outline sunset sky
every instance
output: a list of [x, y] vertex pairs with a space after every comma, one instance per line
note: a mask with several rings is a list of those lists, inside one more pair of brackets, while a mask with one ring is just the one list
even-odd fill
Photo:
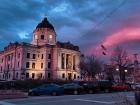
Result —
[[57, 35], [57, 39], [60, 41], [69, 41], [75, 44], [80, 46], [81, 51], [86, 54], [101, 54], [101, 49], [100, 45], [104, 45], [107, 49], [108, 54], [113, 48], [117, 46], [121, 46], [131, 53], [140, 53], [140, 0], [1, 0], [0, 3], [0, 46], [0, 51], [10, 42], [18, 41], [21, 42], [25, 41], [26, 42], [31, 42], [32, 38], [32, 32], [35, 28], [38, 23], [46, 16], [50, 22], [55, 28]]

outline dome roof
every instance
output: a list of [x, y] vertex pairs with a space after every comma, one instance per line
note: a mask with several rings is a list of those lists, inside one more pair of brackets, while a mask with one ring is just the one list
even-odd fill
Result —
[[42, 22], [37, 25], [36, 28], [46, 28], [53, 29], [54, 31], [54, 26], [53, 28], [52, 24], [50, 24], [46, 17], [42, 20]]

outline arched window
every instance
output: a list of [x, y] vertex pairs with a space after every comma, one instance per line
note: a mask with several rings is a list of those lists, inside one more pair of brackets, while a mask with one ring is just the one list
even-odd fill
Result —
[[44, 35], [41, 35], [41, 39], [44, 40]]

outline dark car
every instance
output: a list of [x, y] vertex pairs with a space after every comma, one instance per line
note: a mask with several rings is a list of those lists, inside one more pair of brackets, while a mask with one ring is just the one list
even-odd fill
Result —
[[99, 91], [98, 87], [98, 83], [96, 82], [84, 82], [79, 84], [84, 87], [83, 88], [84, 93], [91, 93], [89, 94], [95, 93]]
[[76, 83], [67, 83], [69, 84], [64, 84], [63, 86], [65, 95], [66, 94], [72, 94], [76, 95], [82, 93], [83, 89], [83, 87]]
[[31, 89], [30, 91], [29, 89], [29, 95], [60, 95], [64, 93], [64, 91], [63, 87], [60, 86], [56, 84], [46, 84], [48, 85], [43, 85], [39, 87]]
[[111, 92], [112, 90], [113, 82], [108, 80], [100, 80], [102, 81], [97, 81], [98, 85], [98, 89], [101, 91], [107, 92]]

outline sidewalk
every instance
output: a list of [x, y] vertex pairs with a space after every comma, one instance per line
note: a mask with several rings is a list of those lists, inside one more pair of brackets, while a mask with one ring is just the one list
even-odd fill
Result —
[[0, 101], [0, 105], [16, 105], [14, 104], [2, 101]]
[[20, 90], [0, 90], [0, 99], [9, 99], [22, 98], [27, 98], [28, 96], [28, 94], [24, 92], [23, 92]]

